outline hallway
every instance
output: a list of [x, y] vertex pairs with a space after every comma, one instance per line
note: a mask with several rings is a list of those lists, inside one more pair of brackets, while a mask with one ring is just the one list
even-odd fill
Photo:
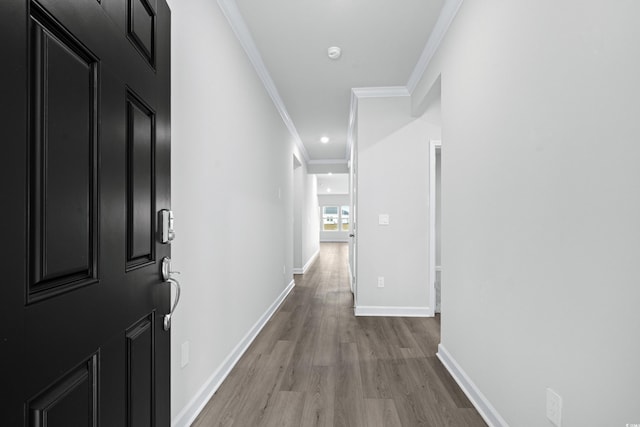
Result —
[[213, 426], [253, 427], [312, 426], [379, 427], [406, 426], [486, 426], [480, 416], [435, 356], [439, 340], [439, 318], [408, 318], [354, 317], [353, 302], [348, 282], [348, 245], [341, 243], [322, 243], [319, 257], [306, 274], [296, 276], [296, 286], [238, 363], [193, 424], [198, 427]]

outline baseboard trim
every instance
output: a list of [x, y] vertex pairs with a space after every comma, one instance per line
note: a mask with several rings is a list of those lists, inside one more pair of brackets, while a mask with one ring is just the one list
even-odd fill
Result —
[[252, 327], [244, 337], [236, 346], [217, 369], [209, 378], [190, 401], [174, 419], [172, 422], [172, 427], [188, 427], [193, 422], [223, 382], [262, 329], [279, 307], [295, 286], [294, 280], [292, 280], [274, 302]]
[[355, 316], [371, 316], [394, 317], [433, 317], [433, 310], [429, 307], [395, 307], [373, 306], [355, 306]]
[[320, 251], [319, 247], [318, 249], [310, 258], [305, 265], [301, 268], [293, 268], [293, 274], [305, 274], [311, 266], [314, 263], [320, 252]]
[[491, 427], [508, 427], [507, 423], [462, 368], [441, 343], [438, 348], [437, 356], [469, 399], [486, 423]]

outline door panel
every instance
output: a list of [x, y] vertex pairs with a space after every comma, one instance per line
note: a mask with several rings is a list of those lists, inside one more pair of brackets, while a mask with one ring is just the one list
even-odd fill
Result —
[[152, 385], [154, 366], [154, 352], [153, 315], [150, 315], [128, 329], [126, 334], [127, 346], [127, 418], [131, 426], [154, 426], [153, 413], [154, 391]]
[[62, 377], [40, 395], [28, 403], [29, 427], [50, 427], [85, 426], [90, 427], [97, 426], [98, 389], [97, 384], [97, 355], [92, 355], [89, 359]]
[[[161, 280], [159, 260], [170, 255], [169, 246], [158, 241], [157, 211], [170, 208], [170, 12], [164, 0], [102, 0], [8, 0], [0, 2], [0, 35], [8, 42], [0, 71], [1, 111], [6, 167], [0, 169], [3, 199], [7, 202], [5, 248], [2, 254], [8, 265], [0, 302], [0, 348], [3, 362], [0, 367], [2, 424], [14, 426], [169, 426], [169, 333], [162, 329], [162, 316], [169, 311], [170, 287]], [[126, 25], [129, 11], [135, 14], [131, 33]], [[137, 41], [147, 50], [142, 56]], [[139, 38], [134, 44], [132, 34]]]
[[131, 92], [127, 93], [127, 161], [128, 165], [127, 176], [127, 191], [128, 195], [127, 212], [127, 268], [131, 269], [154, 261], [154, 234], [153, 227], [156, 210], [154, 201], [155, 187], [154, 179], [155, 169], [155, 113], [138, 97]]
[[128, 34], [131, 40], [139, 51], [149, 63], [153, 67], [155, 67], [155, 14], [154, 9], [150, 3], [146, 0], [128, 0], [127, 17], [127, 22]]
[[31, 103], [32, 115], [30, 167], [31, 171], [31, 204], [30, 231], [31, 241], [29, 303], [37, 300], [84, 285], [96, 283], [97, 275], [97, 154], [98, 60], [58, 24], [35, 5], [31, 12]]

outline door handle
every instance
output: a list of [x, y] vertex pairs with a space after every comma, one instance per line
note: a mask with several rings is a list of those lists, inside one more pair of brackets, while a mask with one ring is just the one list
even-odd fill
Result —
[[351, 233], [350, 235], [349, 233], [349, 237], [355, 237], [355, 234]]
[[177, 271], [171, 271], [171, 259], [167, 257], [162, 258], [161, 270], [163, 281], [175, 286], [175, 298], [169, 313], [164, 315], [163, 320], [163, 327], [165, 331], [169, 331], [171, 327], [171, 322], [172, 316], [179, 302], [181, 290], [180, 283], [171, 275], [176, 274], [181, 274]]

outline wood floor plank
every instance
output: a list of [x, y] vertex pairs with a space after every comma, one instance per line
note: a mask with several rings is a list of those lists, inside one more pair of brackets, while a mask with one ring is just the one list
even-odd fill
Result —
[[246, 389], [242, 391], [246, 396], [242, 405], [238, 410], [239, 414], [234, 418], [236, 425], [249, 426], [258, 426], [262, 422], [271, 405], [275, 405], [275, 396], [279, 390], [279, 384], [286, 366], [290, 361], [291, 356], [293, 352], [293, 343], [286, 341], [280, 341], [275, 344], [273, 352], [266, 361], [260, 368], [260, 376]]
[[259, 426], [264, 427], [298, 427], [302, 425], [301, 421], [304, 402], [304, 393], [300, 392], [282, 391], [278, 391], [275, 395], [273, 402], [267, 409], [263, 418], [260, 422]]
[[337, 368], [337, 374], [336, 389], [334, 403], [335, 409], [334, 422], [334, 426], [347, 427], [366, 427], [366, 423], [364, 415], [364, 399], [358, 357], [357, 346], [353, 343], [341, 343]]
[[286, 326], [291, 315], [292, 314], [288, 312], [279, 311], [274, 314], [270, 320], [253, 342], [249, 351], [265, 354], [270, 354], [278, 341], [283, 330]]
[[336, 382], [336, 373], [334, 367], [316, 366], [311, 368], [309, 388], [305, 395], [305, 402], [300, 426], [319, 427], [329, 427], [333, 426], [334, 414], [334, 401]]
[[322, 321], [316, 336], [317, 337], [314, 348], [313, 366], [326, 366], [335, 365], [338, 353], [338, 308], [336, 304], [337, 299], [334, 292], [327, 292], [325, 296], [325, 301], [323, 305]]
[[305, 275], [295, 275], [295, 287], [234, 368], [192, 425], [199, 427], [279, 427], [283, 426], [318, 427], [342, 426], [347, 427], [418, 427], [483, 427], [485, 423], [436, 356], [440, 335], [440, 318], [406, 318], [354, 317], [347, 265], [347, 245], [338, 243], [323, 243], [318, 258]]
[[365, 399], [365, 410], [367, 426], [370, 427], [402, 427], [393, 399]]
[[281, 391], [303, 391], [307, 390], [310, 377], [311, 368], [313, 364], [314, 348], [316, 337], [315, 333], [320, 327], [322, 311], [322, 306], [318, 304], [313, 304], [307, 311], [307, 316], [303, 324], [300, 335], [295, 343], [294, 351], [291, 359], [291, 363], [287, 366], [281, 382]]
[[393, 390], [390, 388], [389, 383], [380, 365], [382, 362], [378, 360], [374, 360], [364, 361], [360, 361], [361, 378], [364, 398], [373, 399], [388, 399], [393, 397]]

